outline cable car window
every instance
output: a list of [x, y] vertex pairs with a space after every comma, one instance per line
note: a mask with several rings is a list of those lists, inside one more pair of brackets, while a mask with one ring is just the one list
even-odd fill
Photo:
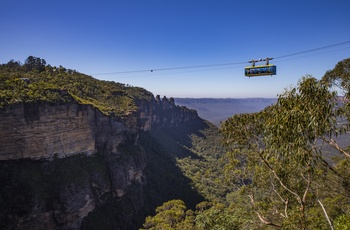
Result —
[[255, 66], [245, 67], [245, 76], [263, 76], [272, 75], [276, 75], [276, 66], [272, 65], [267, 65], [269, 66]]

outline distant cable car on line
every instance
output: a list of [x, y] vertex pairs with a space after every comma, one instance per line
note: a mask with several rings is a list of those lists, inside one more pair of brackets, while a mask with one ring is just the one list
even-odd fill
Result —
[[[249, 61], [249, 63], [252, 63], [252, 66], [245, 67], [245, 76], [249, 77], [262, 76], [272, 75], [276, 75], [276, 66], [271, 64], [269, 64], [269, 60], [271, 60], [274, 58], [265, 58], [267, 59], [262, 59]], [[266, 65], [262, 65], [256, 66], [255, 65], [256, 62], [260, 62], [262, 61], [266, 61]]]

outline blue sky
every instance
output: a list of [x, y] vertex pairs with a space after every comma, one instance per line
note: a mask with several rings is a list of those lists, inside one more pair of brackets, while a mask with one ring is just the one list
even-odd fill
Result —
[[[350, 41], [350, 0], [266, 0], [262, 1], [206, 0], [118, 0], [111, 1], [69, 0], [0, 0], [0, 63], [6, 63], [12, 59], [23, 62], [30, 55], [45, 59], [48, 64], [74, 69], [99, 79], [119, 82], [144, 88], [156, 95], [171, 97], [213, 97], [218, 98], [275, 97], [285, 89], [295, 85], [302, 76], [309, 74], [320, 79], [326, 71], [333, 68], [337, 62], [350, 57], [350, 43], [283, 58], [278, 57], [312, 49]], [[277, 66], [277, 75], [272, 77], [244, 78], [244, 61], [266, 57], [276, 57], [271, 62]], [[184, 68], [157, 71], [156, 69], [221, 64], [226, 63], [238, 63], [233, 65], [221, 65], [202, 68]], [[121, 74], [116, 72], [154, 69], [156, 70]]]

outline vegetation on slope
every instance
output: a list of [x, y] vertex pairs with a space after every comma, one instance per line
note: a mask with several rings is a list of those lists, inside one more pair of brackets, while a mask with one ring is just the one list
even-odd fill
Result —
[[[324, 229], [328, 227], [327, 218], [323, 218], [321, 209], [324, 201], [328, 198], [331, 193], [327, 185], [331, 183], [339, 192], [345, 189], [337, 180], [332, 180], [339, 175], [330, 169], [332, 166], [323, 159], [320, 141], [326, 144], [346, 127], [339, 127], [336, 121], [339, 111], [335, 104], [335, 94], [331, 92], [322, 84], [315, 79], [308, 77], [301, 80], [297, 88], [286, 92], [279, 97], [276, 105], [270, 107], [259, 113], [234, 116], [226, 122], [223, 131], [230, 151], [228, 157], [231, 161], [230, 167], [235, 167], [235, 176], [241, 180], [243, 193], [250, 199], [250, 208], [254, 211], [261, 222], [267, 225], [286, 228], [299, 229], [319, 228]], [[333, 219], [347, 211], [349, 207], [345, 207], [334, 216], [328, 217]], [[247, 162], [243, 166], [237, 161], [243, 159]], [[343, 201], [349, 202], [348, 197], [342, 196]], [[252, 183], [245, 183], [249, 179]]]
[[68, 69], [61, 66], [58, 67], [47, 65], [45, 60], [31, 56], [26, 59], [24, 64], [19, 63], [12, 60], [5, 64], [0, 65], [0, 108], [9, 105], [21, 102], [34, 102], [38, 101], [55, 102], [64, 102], [69, 101], [73, 98], [83, 104], [91, 104], [99, 109], [103, 112], [110, 115], [114, 114], [118, 116], [125, 116], [137, 109], [137, 100], [146, 100], [150, 101], [153, 96], [150, 92], [138, 87], [133, 87], [118, 83], [98, 80], [74, 70]]
[[[332, 229], [343, 229], [350, 228], [350, 172], [350, 157], [349, 150], [337, 144], [336, 137], [348, 133], [349, 103], [345, 101], [345, 106], [339, 107], [336, 100], [336, 94], [328, 88], [336, 85], [341, 87], [349, 99], [350, 87], [350, 58], [341, 62], [320, 81], [309, 76], [300, 80], [297, 87], [287, 90], [279, 96], [277, 103], [258, 113], [235, 115], [223, 124], [222, 132], [228, 153], [223, 157], [225, 151], [220, 144], [221, 136], [211, 124], [201, 121], [173, 128], [165, 128], [141, 134], [140, 143], [144, 146], [148, 161], [145, 171], [147, 179], [146, 200], [148, 209], [145, 213], [151, 213], [142, 226], [146, 229]], [[0, 66], [0, 107], [22, 102], [43, 101], [56, 102], [69, 101], [72, 97], [81, 102], [92, 104], [106, 113], [124, 116], [136, 109], [137, 100], [141, 99], [150, 100], [151, 94], [145, 90], [117, 83], [100, 81], [72, 70], [68, 70], [62, 67], [51, 67], [42, 59], [29, 57], [23, 65], [13, 61]], [[326, 157], [321, 145], [327, 145], [333, 148], [333, 158]], [[339, 117], [343, 117], [346, 123], [338, 124]]]
[[[345, 100], [345, 106], [340, 106], [336, 93], [330, 90], [333, 85], [341, 86], [349, 99], [350, 87], [350, 58], [337, 64], [335, 69], [326, 73], [322, 80], [317, 80], [309, 76], [302, 78], [299, 82], [297, 87], [287, 90], [279, 96], [277, 103], [258, 113], [234, 115], [222, 125], [222, 131], [227, 149], [227, 153], [224, 158], [225, 166], [225, 176], [234, 190], [226, 193], [226, 202], [222, 204], [216, 202], [202, 203], [198, 204], [195, 209], [187, 209], [183, 202], [176, 200], [168, 202], [157, 208], [155, 215], [147, 217], [144, 224], [144, 229], [350, 229], [350, 191], [349, 180], [350, 154], [348, 149], [337, 144], [337, 138], [341, 135], [346, 135], [349, 130], [349, 102]], [[332, 158], [329, 157], [329, 149], [325, 155], [324, 144], [333, 149]], [[215, 200], [210, 196], [211, 201]]]
[[144, 227], [147, 229], [196, 229], [195, 224], [204, 227], [200, 229], [214, 229], [216, 227], [225, 225], [229, 229], [236, 229], [239, 224], [239, 220], [234, 217], [231, 209], [227, 208], [226, 194], [234, 191], [235, 187], [227, 186], [222, 170], [225, 164], [225, 160], [221, 159], [224, 154], [225, 150], [222, 144], [222, 138], [217, 127], [203, 120], [199, 120], [195, 122], [186, 123], [177, 127], [153, 130], [149, 133], [142, 133], [140, 139], [142, 144], [145, 148], [147, 156], [147, 164], [145, 172], [147, 178], [146, 199], [150, 204], [146, 205], [152, 209], [148, 212], [155, 216], [147, 217]]
[[[166, 196], [170, 194], [179, 194], [172, 196], [172, 199], [180, 199], [178, 195], [182, 193], [184, 197], [190, 197], [185, 193], [196, 193], [198, 197], [197, 202], [192, 199], [185, 199], [191, 203], [186, 202], [190, 207], [194, 208], [198, 201], [207, 200], [223, 200], [223, 195], [230, 189], [223, 183], [224, 179], [221, 170], [224, 164], [218, 159], [224, 154], [224, 150], [218, 130], [214, 125], [203, 120], [199, 120], [195, 122], [189, 122], [179, 126], [170, 128], [165, 127], [146, 133], [142, 133], [140, 139], [141, 143], [145, 148], [147, 156], [147, 165], [145, 171], [149, 183], [155, 183], [154, 186], [149, 186], [151, 190], [154, 188], [161, 189]], [[157, 198], [160, 197], [158, 193]]]
[[[217, 127], [201, 119], [196, 122], [190, 122], [174, 127], [165, 127], [146, 133], [140, 133], [140, 143], [144, 146], [147, 156], [147, 165], [145, 171], [147, 179], [146, 200], [145, 209], [139, 216], [153, 213], [156, 207], [169, 200], [178, 199], [184, 200], [192, 210], [199, 203], [205, 200], [213, 200], [225, 203], [225, 193], [233, 190], [224, 183], [224, 175], [220, 172], [225, 163], [219, 160], [224, 153], [224, 149], [221, 143], [221, 138]], [[44, 59], [33, 57], [28, 57], [24, 64], [12, 61], [0, 66], [0, 108], [22, 102], [37, 102], [43, 101], [53, 103], [61, 103], [68, 102], [74, 99], [82, 103], [91, 104], [107, 114], [112, 114], [123, 116], [135, 110], [139, 100], [151, 100], [152, 94], [140, 88], [126, 86], [120, 83], [100, 81], [91, 77], [63, 67], [52, 67], [46, 64]], [[110, 220], [116, 213], [114, 201], [110, 201], [88, 216], [83, 223], [83, 228], [92, 229], [102, 226], [115, 225], [117, 220]], [[74, 175], [66, 177], [80, 179], [76, 175], [80, 175], [84, 178], [88, 176], [84, 167], [82, 170], [80, 166], [67, 168], [63, 165], [61, 170]], [[40, 178], [34, 180], [51, 186], [55, 181], [47, 183], [47, 176], [39, 174]], [[32, 175], [31, 169], [36, 170], [38, 168], [28, 166], [23, 172], [29, 172], [22, 175]], [[70, 162], [75, 157], [71, 157], [64, 160], [57, 160], [53, 162]], [[41, 187], [43, 193], [50, 193], [51, 188]], [[210, 207], [212, 203], [206, 203], [201, 207]], [[37, 187], [29, 183], [28, 187]], [[9, 208], [11, 203], [6, 203]], [[18, 175], [17, 171], [12, 175]]]

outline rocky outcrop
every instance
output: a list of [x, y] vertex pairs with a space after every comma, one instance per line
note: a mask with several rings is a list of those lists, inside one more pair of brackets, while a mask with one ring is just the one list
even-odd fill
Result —
[[61, 157], [79, 153], [90, 154], [96, 153], [95, 136], [97, 124], [95, 123], [96, 111], [90, 106], [86, 106], [73, 102], [74, 103], [60, 104], [36, 103], [25, 104], [27, 103], [16, 104], [0, 111], [0, 149], [0, 160], [19, 159], [27, 158], [34, 159], [46, 159], [51, 158], [55, 155]]
[[113, 229], [134, 229], [136, 224], [133, 220], [142, 207], [143, 203], [143, 187], [146, 181], [143, 171], [147, 162], [143, 148], [138, 143], [139, 133], [166, 126], [176, 126], [181, 123], [199, 118], [196, 111], [177, 106], [172, 98], [168, 99], [157, 96], [150, 101], [138, 101], [138, 110], [126, 117], [122, 118], [107, 116], [91, 105], [82, 105], [73, 100], [66, 103], [48, 103], [44, 102], [30, 103], [19, 103], [0, 110], [0, 181], [3, 181], [0, 190], [0, 206], [4, 208], [0, 212], [0, 229], [76, 229], [83, 228], [88, 229], [96, 215], [101, 215], [113, 205]]
[[90, 105], [82, 105], [74, 101], [63, 104], [37, 103], [20, 103], [4, 109], [0, 109], [0, 160], [21, 159], [27, 158], [34, 159], [51, 159], [55, 156], [60, 157], [64, 157], [80, 153], [89, 155], [98, 152], [102, 152], [112, 154], [118, 154], [117, 149], [119, 145], [127, 142], [136, 143], [139, 130], [147, 131], [153, 128], [158, 128], [164, 126], [175, 126], [178, 124], [198, 118], [197, 112], [184, 107], [177, 106], [171, 97], [169, 101], [165, 96], [161, 101], [158, 95], [157, 98], [150, 101], [139, 101], [139, 110], [122, 121], [106, 115]]
[[51, 159], [53, 156], [64, 157], [80, 153], [89, 155], [99, 151], [103, 151], [111, 153], [116, 153], [116, 147], [127, 139], [126, 134], [129, 134], [129, 129], [121, 123], [103, 114], [98, 110], [89, 105], [82, 105], [75, 102], [64, 104], [34, 103], [28, 104], [22, 103], [0, 110], [0, 149], [0, 160], [19, 159], [27, 158], [34, 159]]
[[148, 131], [152, 128], [169, 127], [176, 126], [185, 122], [193, 120], [198, 120], [199, 118], [196, 110], [189, 109], [183, 106], [177, 106], [173, 98], [168, 99], [164, 96], [161, 100], [159, 94], [154, 98], [152, 99], [151, 103], [144, 101], [140, 101], [138, 107], [139, 105], [139, 114], [138, 116], [140, 129], [144, 131]]
[[[117, 210], [111, 219], [117, 223], [123, 223], [123, 225], [116, 225], [114, 229], [132, 229], [132, 221], [143, 206], [143, 188], [145, 181], [143, 171], [146, 162], [142, 148], [132, 148], [132, 154], [126, 153], [128, 147], [124, 146], [122, 152], [123, 157], [111, 156], [96, 154], [88, 156], [84, 155], [78, 155], [61, 158], [55, 158], [51, 161], [35, 160], [0, 161], [0, 180], [2, 184], [0, 191], [0, 204], [2, 208], [0, 212], [0, 229], [80, 229], [84, 220], [87, 224], [92, 219], [93, 224], [97, 222], [91, 216], [96, 210], [113, 202], [115, 203], [112, 207]], [[121, 205], [129, 205], [134, 202], [133, 208], [126, 211], [117, 211], [127, 209]]]

